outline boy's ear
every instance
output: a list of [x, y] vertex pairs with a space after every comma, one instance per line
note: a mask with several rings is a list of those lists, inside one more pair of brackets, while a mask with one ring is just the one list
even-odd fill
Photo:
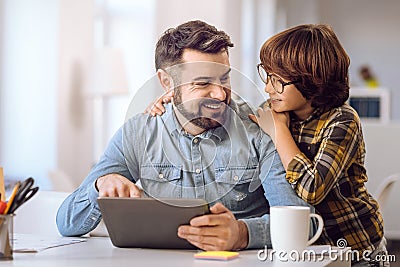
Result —
[[167, 92], [173, 89], [173, 84], [172, 77], [165, 71], [161, 69], [158, 69], [157, 72], [157, 76], [161, 85], [164, 90], [165, 91]]

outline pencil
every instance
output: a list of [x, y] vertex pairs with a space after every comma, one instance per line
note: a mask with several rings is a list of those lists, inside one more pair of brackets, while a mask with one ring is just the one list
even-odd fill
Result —
[[6, 209], [5, 210], [3, 214], [7, 214], [11, 206], [16, 195], [20, 185], [20, 182], [17, 182], [14, 187], [10, 197], [7, 203]]
[[5, 194], [5, 187], [4, 176], [3, 169], [4, 168], [0, 167], [0, 192], [1, 196], [0, 200], [3, 201], [7, 200], [6, 199]]

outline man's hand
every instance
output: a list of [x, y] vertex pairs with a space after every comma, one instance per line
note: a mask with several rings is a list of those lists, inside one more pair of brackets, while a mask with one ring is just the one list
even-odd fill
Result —
[[178, 228], [178, 236], [184, 239], [201, 249], [209, 251], [210, 250], [216, 251], [217, 250], [238, 250], [246, 248], [248, 243], [248, 232], [247, 227], [244, 222], [236, 220], [233, 214], [225, 206], [220, 203], [218, 203], [210, 208], [211, 214], [209, 214], [193, 218], [190, 222], [190, 225], [183, 225]]
[[98, 189], [100, 197], [141, 197], [142, 191], [140, 188], [123, 176], [116, 174], [108, 174], [97, 179], [96, 184], [96, 188]]

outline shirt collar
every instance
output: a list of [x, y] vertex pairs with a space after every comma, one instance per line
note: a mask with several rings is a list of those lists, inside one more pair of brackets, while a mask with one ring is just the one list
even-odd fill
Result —
[[299, 125], [305, 124], [317, 118], [319, 118], [322, 113], [324, 113], [324, 110], [319, 108], [316, 108], [305, 120], [301, 120], [292, 112], [290, 112], [291, 123], [296, 124], [301, 124]]

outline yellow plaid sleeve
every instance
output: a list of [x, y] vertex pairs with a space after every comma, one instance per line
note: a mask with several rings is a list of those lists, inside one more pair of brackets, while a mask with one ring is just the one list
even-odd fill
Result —
[[[312, 158], [308, 158], [304, 153], [297, 154], [288, 165], [286, 177], [289, 183], [295, 184], [295, 189], [298, 195], [304, 200], [313, 205], [321, 203], [340, 177], [343, 177], [343, 170], [348, 168], [356, 158], [359, 142], [360, 128], [357, 121], [351, 120], [334, 122], [319, 131], [314, 131], [317, 135], [312, 138], [311, 146], [317, 147], [316, 155]], [[307, 132], [307, 129], [302, 130]]]

